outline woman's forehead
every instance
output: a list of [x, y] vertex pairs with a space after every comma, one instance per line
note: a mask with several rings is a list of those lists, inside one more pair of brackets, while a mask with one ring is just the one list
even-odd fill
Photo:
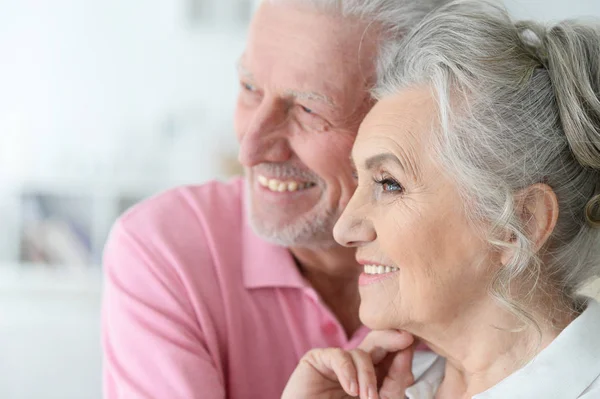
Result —
[[430, 142], [432, 131], [431, 122], [436, 111], [436, 104], [430, 91], [423, 88], [406, 90], [394, 95], [386, 97], [379, 101], [366, 116], [360, 127], [355, 146], [359, 153], [362, 146], [390, 146], [409, 147], [414, 149], [421, 148], [425, 149], [425, 143]]

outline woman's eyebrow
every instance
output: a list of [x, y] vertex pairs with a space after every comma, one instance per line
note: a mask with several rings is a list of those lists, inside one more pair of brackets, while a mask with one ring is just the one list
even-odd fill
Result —
[[364, 163], [364, 167], [369, 170], [371, 170], [383, 163], [387, 161], [391, 161], [395, 163], [399, 166], [404, 170], [405, 170], [404, 166], [401, 162], [396, 155], [391, 153], [388, 152], [375, 155], [366, 159]]

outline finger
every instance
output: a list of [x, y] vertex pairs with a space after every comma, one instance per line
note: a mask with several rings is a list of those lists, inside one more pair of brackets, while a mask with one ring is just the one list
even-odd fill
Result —
[[383, 378], [383, 382], [380, 389], [380, 395], [382, 399], [387, 398], [398, 398], [405, 397], [405, 390], [414, 383], [414, 377], [412, 371], [412, 364], [415, 347], [414, 345], [396, 354], [392, 361], [386, 376]]
[[359, 392], [359, 384], [357, 376], [357, 370], [354, 361], [353, 356], [348, 352], [338, 348], [332, 348], [328, 349], [316, 349], [308, 352], [305, 358], [315, 369], [323, 375], [332, 380], [337, 380], [340, 384], [346, 393], [352, 396], [357, 396]]
[[400, 351], [409, 347], [414, 343], [414, 338], [410, 333], [400, 330], [383, 330], [379, 331], [373, 331], [364, 339], [359, 348], [370, 354], [372, 358], [373, 363], [377, 364], [385, 358], [388, 353]]
[[[387, 353], [375, 366], [378, 382], [380, 387], [383, 382], [384, 378], [387, 374], [393, 362], [396, 357], [401, 351]], [[422, 345], [419, 339], [415, 338], [414, 342], [409, 348], [413, 349], [416, 353]], [[385, 351], [381, 348], [377, 348], [374, 350], [374, 354], [372, 354], [372, 358], [376, 358], [378, 356], [383, 356], [383, 353], [379, 354], [378, 351]]]
[[350, 352], [357, 371], [360, 396], [361, 399], [378, 399], [377, 386], [377, 378], [375, 373], [375, 369], [370, 354], [360, 349], [355, 349]]

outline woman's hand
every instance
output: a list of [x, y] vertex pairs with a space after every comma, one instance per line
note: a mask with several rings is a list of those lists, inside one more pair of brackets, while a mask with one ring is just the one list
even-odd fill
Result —
[[316, 349], [310, 351], [302, 358], [287, 384], [281, 399], [340, 399], [358, 396], [362, 399], [393, 399], [404, 398], [404, 390], [414, 382], [411, 368], [415, 342], [413, 336], [406, 332], [393, 330], [373, 331], [368, 335], [357, 349], [346, 351], [338, 348]]

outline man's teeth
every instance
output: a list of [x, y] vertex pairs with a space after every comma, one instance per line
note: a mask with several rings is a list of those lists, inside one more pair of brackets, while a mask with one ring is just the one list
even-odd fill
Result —
[[260, 185], [267, 188], [272, 191], [277, 192], [283, 192], [287, 191], [292, 192], [305, 189], [314, 186], [314, 183], [308, 182], [288, 181], [284, 181], [276, 179], [270, 179], [259, 174], [257, 178]]
[[367, 274], [383, 274], [388, 273], [395, 272], [399, 270], [398, 268], [394, 267], [379, 265], [364, 265], [364, 273]]

